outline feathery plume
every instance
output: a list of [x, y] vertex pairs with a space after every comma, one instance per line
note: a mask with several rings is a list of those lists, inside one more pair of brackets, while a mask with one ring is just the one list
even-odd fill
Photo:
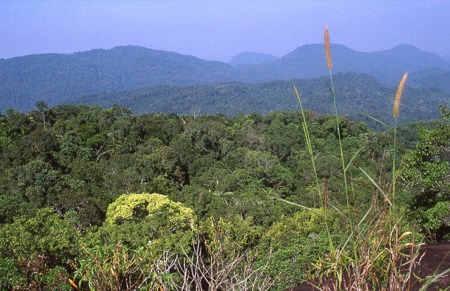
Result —
[[71, 286], [72, 285], [76, 290], [80, 290], [79, 289], [77, 285], [74, 281], [69, 278], [68, 280]]
[[332, 68], [332, 62], [331, 57], [330, 44], [328, 28], [328, 26], [326, 26], [324, 36], [325, 51], [326, 55], [327, 64], [328, 70], [331, 70]]
[[405, 73], [402, 78], [400, 82], [397, 90], [394, 104], [393, 117], [396, 118], [397, 118], [399, 113], [399, 109], [401, 98], [406, 81], [408, 74], [409, 73]]

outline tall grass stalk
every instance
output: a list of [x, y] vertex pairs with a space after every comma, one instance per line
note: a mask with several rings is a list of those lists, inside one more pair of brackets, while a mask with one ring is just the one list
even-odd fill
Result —
[[[347, 174], [346, 176], [347, 170], [345, 164], [345, 160], [343, 150], [342, 142], [341, 131], [339, 123], [339, 117], [337, 107], [336, 96], [334, 86], [332, 70], [332, 62], [331, 55], [330, 42], [328, 28], [326, 26], [324, 35], [325, 51], [330, 80], [330, 92], [333, 98], [334, 112], [336, 123], [336, 127], [338, 138], [340, 154], [342, 170], [343, 172], [346, 201], [347, 207], [350, 208], [350, 204], [348, 187], [347, 182]], [[353, 223], [353, 221], [350, 222]]]
[[[340, 130], [339, 117], [337, 107], [336, 97], [333, 78], [332, 69], [332, 63], [329, 33], [328, 26], [326, 26], [324, 34], [325, 53], [330, 80], [330, 92], [333, 98], [334, 112], [336, 123], [336, 127], [338, 138], [342, 170], [343, 174], [345, 195], [346, 199], [346, 206], [349, 213], [350, 235], [350, 240], [352, 243], [353, 254], [356, 265], [358, 265], [358, 256], [356, 244], [356, 240], [354, 237], [355, 233], [354, 220], [354, 216], [353, 211], [350, 210], [350, 206], [349, 191], [347, 181], [347, 168], [345, 164], [345, 160], [342, 143], [341, 128]], [[359, 275], [356, 271], [357, 281], [359, 283]]]
[[408, 73], [405, 73], [402, 78], [398, 86], [394, 103], [393, 113], [394, 121], [394, 135], [393, 156], [392, 179], [392, 189], [391, 193], [392, 211], [396, 212], [395, 211], [396, 181], [396, 154], [397, 140], [396, 142], [397, 136], [397, 120], [399, 113], [399, 109], [401, 101], [401, 99], [404, 88], [408, 75]]
[[[319, 198], [322, 203], [322, 206], [324, 206], [323, 196], [321, 190], [318, 177], [317, 172], [315, 161], [313, 153], [312, 145], [309, 132], [308, 126], [305, 115], [305, 111], [304, 111], [301, 99], [301, 96], [297, 89], [297, 88], [294, 83], [293, 87], [300, 107], [300, 111], [302, 115], [302, 126], [306, 143], [306, 148], [308, 152], [309, 157], [310, 157], [315, 179], [317, 191]], [[313, 198], [315, 198], [315, 196], [313, 193]]]
[[[301, 96], [298, 91], [294, 84], [294, 90], [299, 103], [300, 109], [302, 116], [302, 122], [305, 139], [308, 153], [310, 157], [316, 183], [317, 191], [320, 200], [322, 204], [321, 206], [324, 210], [324, 215], [326, 210], [326, 203], [325, 199], [326, 199], [322, 193], [319, 182], [316, 165], [314, 157], [312, 145], [310, 136], [307, 122], [301, 99]], [[334, 250], [334, 247], [328, 223], [328, 219], [325, 214], [325, 222], [328, 239], [330, 250]]]

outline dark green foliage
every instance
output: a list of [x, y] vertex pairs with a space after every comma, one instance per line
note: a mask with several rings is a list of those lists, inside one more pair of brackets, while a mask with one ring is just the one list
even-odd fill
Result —
[[69, 212], [64, 219], [57, 213], [51, 209], [47, 208], [41, 208], [33, 215], [30, 213], [28, 217], [15, 217], [14, 222], [10, 224], [5, 224], [0, 226], [0, 231], [2, 235], [0, 238], [0, 269], [2, 273], [0, 284], [0, 288], [12, 288], [29, 289], [34, 290], [44, 288], [63, 290], [70, 290], [66, 284], [70, 261], [76, 257], [79, 253], [79, 247], [77, 241], [79, 235], [73, 227], [76, 217]]
[[448, 236], [450, 232], [450, 206], [448, 203], [450, 196], [450, 116], [448, 108], [442, 106], [441, 111], [442, 121], [437, 124], [433, 129], [423, 129], [419, 131], [419, 141], [416, 148], [409, 151], [404, 155], [401, 176], [402, 180], [409, 187], [405, 190], [412, 194], [408, 201], [409, 205], [414, 212], [414, 216], [418, 221], [419, 225], [426, 231], [430, 233], [433, 239], [441, 239]]
[[[118, 92], [100, 93], [70, 100], [71, 104], [88, 104], [109, 107], [116, 103], [128, 108], [137, 113], [172, 113], [193, 115], [204, 114], [224, 114], [233, 116], [241, 113], [248, 114], [254, 112], [265, 114], [280, 111], [293, 111], [298, 109], [293, 92], [292, 84], [295, 83], [304, 98], [304, 108], [324, 114], [332, 114], [333, 110], [326, 79], [322, 78], [288, 81], [272, 81], [254, 84], [234, 83], [181, 86], [159, 85], [126, 92]], [[352, 119], [366, 122], [372, 127], [382, 130], [387, 129], [364, 115], [367, 114], [388, 123], [392, 123], [392, 98], [395, 94], [396, 87], [388, 87], [369, 75], [358, 73], [341, 73], [334, 76], [336, 84], [336, 94], [338, 98], [338, 109], [341, 114], [348, 116]], [[409, 83], [402, 104], [400, 123], [423, 120], [437, 119], [439, 115], [437, 106], [450, 98], [449, 94], [443, 91], [409, 87]]]
[[318, 254], [327, 252], [328, 248], [327, 241], [327, 236], [325, 224], [325, 218], [326, 216], [333, 229], [332, 237], [337, 241], [341, 238], [346, 236], [344, 229], [343, 218], [333, 211], [324, 214], [322, 210], [316, 209], [316, 212], [306, 211], [297, 212], [292, 216], [286, 217], [282, 217], [269, 228], [267, 230], [261, 238], [259, 246], [262, 253], [261, 260], [268, 260], [269, 258], [263, 254], [268, 253], [272, 253], [273, 258], [269, 263], [267, 272], [278, 279], [277, 284], [278, 289], [283, 289], [295, 286], [307, 279], [311, 272], [314, 272], [314, 268], [311, 268], [311, 264], [317, 259]]

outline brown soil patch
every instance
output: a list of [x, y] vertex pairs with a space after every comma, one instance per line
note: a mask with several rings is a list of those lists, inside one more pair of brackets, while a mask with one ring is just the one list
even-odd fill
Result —
[[[424, 255], [421, 260], [416, 265], [414, 272], [417, 277], [423, 279], [433, 277], [437, 280], [428, 287], [427, 291], [435, 291], [444, 290], [448, 287], [450, 291], [450, 271], [442, 276], [436, 276], [443, 272], [450, 269], [450, 242], [441, 242], [436, 244], [425, 245], [420, 248], [420, 256]], [[409, 288], [405, 288], [405, 290], [418, 291], [424, 284], [424, 280], [413, 279]], [[294, 291], [318, 291], [308, 283], [304, 283], [294, 288], [287, 290]]]

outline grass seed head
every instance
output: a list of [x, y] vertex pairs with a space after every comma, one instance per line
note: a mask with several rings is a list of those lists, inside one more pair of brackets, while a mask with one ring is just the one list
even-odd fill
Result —
[[396, 118], [398, 117], [399, 113], [399, 109], [401, 98], [406, 81], [408, 74], [409, 73], [405, 73], [402, 78], [400, 82], [397, 90], [394, 104], [393, 117]]
[[328, 70], [331, 70], [332, 68], [332, 63], [330, 45], [329, 34], [328, 30], [328, 26], [326, 26], [324, 36], [325, 51], [327, 63]]

